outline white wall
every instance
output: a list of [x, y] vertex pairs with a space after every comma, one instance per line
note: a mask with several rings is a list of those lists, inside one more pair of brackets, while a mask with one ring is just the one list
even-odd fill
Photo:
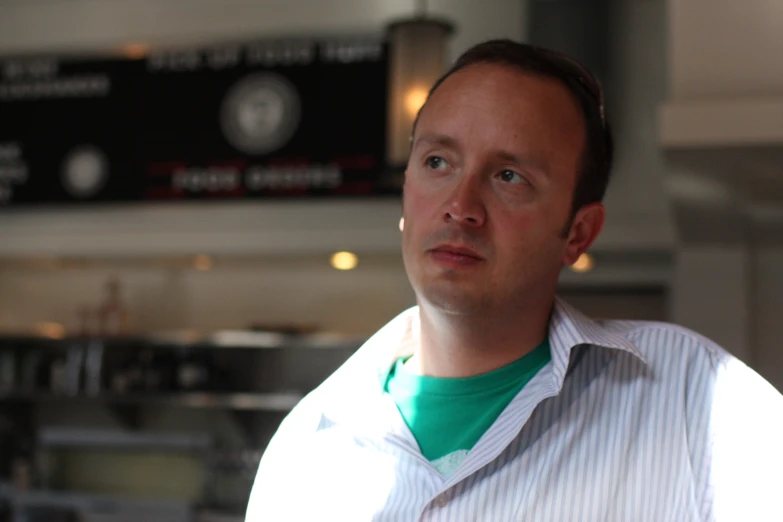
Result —
[[205, 204], [196, 202], [107, 206], [66, 210], [40, 209], [8, 212], [0, 220], [0, 257], [49, 256], [164, 256], [186, 254], [241, 255], [320, 254], [342, 249], [364, 252], [399, 252], [399, 232], [400, 204], [396, 197], [376, 200], [350, 201], [257, 201]]
[[780, 147], [783, 140], [783, 70], [780, 66], [780, 54], [783, 47], [783, 4], [778, 0], [668, 0], [669, 21], [668, 53], [670, 94], [661, 112], [661, 142], [671, 147], [705, 147], [772, 144]]
[[780, 96], [783, 91], [783, 70], [780, 66], [780, 53], [783, 48], [783, 3], [777, 0], [669, 0], [670, 38], [669, 56], [672, 71], [671, 86], [673, 99], [682, 99], [751, 96]]
[[0, 331], [28, 331], [39, 322], [52, 322], [64, 325], [72, 333], [78, 332], [79, 324], [77, 312], [80, 306], [97, 307], [104, 297], [105, 282], [115, 274], [122, 281], [124, 300], [130, 312], [133, 331], [140, 333], [179, 329], [207, 333], [219, 329], [246, 328], [260, 324], [296, 324], [349, 335], [368, 335], [415, 302], [399, 256], [361, 257], [358, 268], [349, 272], [340, 272], [330, 267], [327, 255], [310, 257], [286, 256], [224, 266], [218, 258], [214, 270], [203, 272], [182, 268], [168, 269], [159, 265], [143, 265], [132, 261], [107, 267], [52, 269], [8, 268], [0, 271]]

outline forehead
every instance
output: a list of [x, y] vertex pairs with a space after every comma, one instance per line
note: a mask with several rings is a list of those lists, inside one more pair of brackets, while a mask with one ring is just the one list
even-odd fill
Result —
[[531, 149], [546, 153], [553, 149], [562, 155], [568, 147], [580, 156], [584, 142], [584, 120], [577, 101], [570, 91], [557, 80], [526, 72], [509, 66], [490, 64], [474, 64], [466, 67], [449, 76], [435, 91], [422, 109], [416, 131], [417, 135], [423, 132], [434, 132], [451, 136], [457, 141], [469, 139], [471, 143], [489, 142], [509, 148]]

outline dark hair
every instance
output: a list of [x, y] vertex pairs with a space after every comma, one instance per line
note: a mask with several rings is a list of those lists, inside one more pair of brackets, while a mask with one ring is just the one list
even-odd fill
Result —
[[[602, 89], [598, 81], [589, 70], [575, 60], [563, 54], [547, 49], [506, 39], [499, 39], [477, 44], [463, 53], [444, 75], [437, 81], [429, 92], [430, 96], [449, 76], [468, 66], [476, 64], [494, 64], [514, 67], [526, 72], [557, 80], [567, 88], [578, 102], [585, 120], [586, 138], [580, 169], [573, 196], [571, 218], [584, 205], [602, 201], [609, 182], [614, 152], [613, 136], [605, 114]], [[413, 126], [415, 132], [418, 115]]]

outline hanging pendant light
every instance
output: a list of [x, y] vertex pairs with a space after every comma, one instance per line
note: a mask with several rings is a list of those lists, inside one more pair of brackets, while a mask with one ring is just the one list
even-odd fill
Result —
[[426, 13], [426, 0], [420, 0], [418, 14], [412, 18], [397, 21], [389, 25], [387, 32], [390, 64], [388, 102], [387, 163], [390, 168], [401, 171], [406, 165], [410, 149], [410, 140], [413, 123], [420, 109], [424, 104], [430, 89], [446, 69], [448, 36], [453, 32], [453, 26], [445, 21], [429, 18]]

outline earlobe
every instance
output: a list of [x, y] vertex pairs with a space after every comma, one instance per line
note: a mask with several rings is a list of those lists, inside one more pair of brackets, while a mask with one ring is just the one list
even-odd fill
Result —
[[587, 251], [594, 242], [602, 230], [605, 220], [605, 209], [602, 203], [595, 203], [584, 206], [580, 209], [574, 219], [569, 235], [563, 262], [567, 266], [573, 265], [582, 254]]

